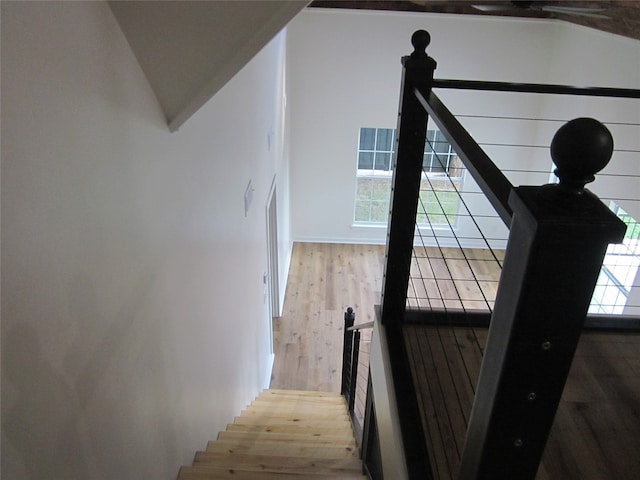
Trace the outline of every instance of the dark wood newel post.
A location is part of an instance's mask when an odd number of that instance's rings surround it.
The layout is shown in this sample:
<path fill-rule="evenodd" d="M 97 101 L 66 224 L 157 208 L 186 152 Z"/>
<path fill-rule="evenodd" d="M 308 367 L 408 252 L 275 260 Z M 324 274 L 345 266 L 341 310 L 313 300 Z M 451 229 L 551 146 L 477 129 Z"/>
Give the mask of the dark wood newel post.
<path fill-rule="evenodd" d="M 412 36 L 411 41 L 415 51 L 402 59 L 403 69 L 400 97 L 400 102 L 392 186 L 391 204 L 386 251 L 386 264 L 382 288 L 381 319 L 385 331 L 402 436 L 408 476 L 410 480 L 430 480 L 432 475 L 413 384 L 402 328 L 410 271 L 421 178 L 428 117 L 427 113 L 418 100 L 415 93 L 417 89 L 424 95 L 428 95 L 431 89 L 436 62 L 426 54 L 426 48 L 430 42 L 430 36 L 425 30 L 418 30 Z"/>
<path fill-rule="evenodd" d="M 583 187 L 610 161 L 614 141 L 606 127 L 593 119 L 581 118 L 567 123 L 556 134 L 550 147 L 560 184 L 537 187 L 517 187 L 512 192 L 508 202 L 514 212 L 506 256 L 466 439 L 459 480 L 534 479 L 540 462 L 569 371 L 608 244 L 622 241 L 626 227 L 597 197 Z"/>
<path fill-rule="evenodd" d="M 387 243 L 387 258 L 383 285 L 381 317 L 383 324 L 394 323 L 401 323 L 405 307 L 413 243 L 427 127 L 428 115 L 414 94 L 416 88 L 427 95 L 431 88 L 436 62 L 426 54 L 426 48 L 430 42 L 430 35 L 425 30 L 418 30 L 412 36 L 411 40 L 414 50 L 410 55 L 402 58 L 403 70 L 397 131 L 391 201 L 391 214 L 389 219 Z"/>

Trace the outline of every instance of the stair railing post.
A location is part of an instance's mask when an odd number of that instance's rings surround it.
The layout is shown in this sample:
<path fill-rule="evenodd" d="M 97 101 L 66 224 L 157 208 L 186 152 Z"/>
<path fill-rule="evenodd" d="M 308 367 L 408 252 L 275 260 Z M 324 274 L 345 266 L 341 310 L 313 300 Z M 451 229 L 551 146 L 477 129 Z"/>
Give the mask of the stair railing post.
<path fill-rule="evenodd" d="M 436 63 L 426 52 L 426 48 L 430 42 L 430 35 L 425 30 L 417 30 L 410 39 L 415 51 L 402 59 L 403 69 L 394 160 L 389 222 L 388 227 L 385 268 L 382 293 L 382 311 L 381 320 L 383 324 L 394 323 L 402 323 L 406 300 L 421 179 L 428 115 L 414 93 L 417 88 L 424 94 L 430 91 Z"/>
<path fill-rule="evenodd" d="M 353 345 L 353 331 L 348 329 L 353 326 L 355 321 L 355 313 L 352 307 L 348 307 L 344 314 L 343 350 L 342 378 L 341 379 L 341 394 L 349 401 L 350 374 L 352 368 L 351 361 Z"/>
<path fill-rule="evenodd" d="M 380 319 L 387 339 L 388 353 L 403 442 L 408 479 L 430 480 L 432 475 L 416 398 L 402 326 L 405 313 L 420 189 L 428 119 L 428 115 L 415 94 L 417 90 L 423 95 L 429 95 L 437 62 L 425 53 L 431 39 L 429 33 L 419 29 L 412 35 L 411 42 L 415 51 L 402 59 L 403 67 L 391 197 L 391 208 L 388 227 L 385 268 L 383 281 Z"/>
<path fill-rule="evenodd" d="M 459 480 L 527 480 L 535 477 L 571 365 L 608 243 L 622 242 L 626 227 L 596 196 L 583 187 L 609 162 L 613 148 L 613 139 L 605 126 L 592 119 L 580 118 L 567 123 L 557 132 L 550 147 L 560 184 L 537 187 L 517 187 L 512 192 L 508 201 L 514 212 L 506 255 L 463 452 Z"/>

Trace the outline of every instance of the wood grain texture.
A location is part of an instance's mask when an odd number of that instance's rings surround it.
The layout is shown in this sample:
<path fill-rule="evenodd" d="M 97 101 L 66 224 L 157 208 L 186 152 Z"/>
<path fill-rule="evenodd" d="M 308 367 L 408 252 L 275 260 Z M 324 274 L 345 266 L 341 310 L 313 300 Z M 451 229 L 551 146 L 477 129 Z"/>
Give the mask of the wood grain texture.
<path fill-rule="evenodd" d="M 583 333 L 538 475 L 536 479 L 627 480 L 640 478 L 640 391 L 640 336 L 635 334 Z M 366 323 L 374 318 L 373 306 L 380 302 L 385 247 L 375 246 L 295 243 L 283 315 L 274 322 L 276 357 L 271 387 L 316 390 L 339 391 L 341 360 L 343 314 L 348 305 L 356 310 L 356 323 Z M 414 376 L 423 410 L 421 421 L 429 435 L 430 459 L 439 479 L 455 478 L 488 331 L 480 328 L 407 326 L 406 336 L 415 369 Z M 456 248 L 440 252 L 417 252 L 415 263 L 421 262 L 420 270 L 432 273 L 432 278 L 420 283 L 424 288 L 423 298 L 437 298 L 441 290 L 449 306 L 467 301 L 488 308 L 485 300 L 494 298 L 502 255 L 478 250 L 464 252 L 463 257 Z M 256 434 L 260 428 L 239 424 L 235 431 Z M 479 291 L 465 283 L 471 272 L 481 287 Z M 366 368 L 362 368 L 356 388 L 364 389 Z M 420 306 L 440 306 L 444 304 L 429 300 Z M 361 349 L 361 363 L 367 364 L 366 355 Z M 462 296 L 456 293 L 456 283 L 461 286 Z M 363 347 L 367 349 L 365 330 L 363 334 Z M 283 429 L 287 425 L 277 425 L 272 428 Z M 466 256 L 471 262 L 459 262 Z"/>
<path fill-rule="evenodd" d="M 249 479 L 308 478 L 319 480 L 327 478 L 338 479 L 366 479 L 362 474 L 362 466 L 344 400 L 339 394 L 328 392 L 317 392 L 275 390 L 264 392 L 246 408 L 224 432 L 220 432 L 216 441 L 209 441 L 205 450 L 196 452 L 192 466 L 182 466 L 177 480 L 215 479 L 222 478 Z"/>
<path fill-rule="evenodd" d="M 583 333 L 537 476 L 537 480 L 567 479 L 571 480 L 640 479 L 640 383 L 640 334 Z M 422 407 L 421 417 L 436 479 L 456 479 L 476 383 L 482 359 L 481 352 L 486 344 L 486 330 L 456 327 L 406 326 L 405 337 L 408 342 L 419 400 Z"/>
<path fill-rule="evenodd" d="M 270 388 L 339 392 L 341 379 L 344 312 L 350 305 L 356 313 L 356 324 L 373 321 L 375 315 L 374 308 L 380 301 L 384 260 L 384 246 L 368 245 L 301 243 L 294 243 L 282 317 L 274 319 L 274 344 L 275 358 Z M 368 365 L 368 349 L 366 345 L 370 340 L 370 330 L 363 330 L 362 335 L 361 365 Z M 366 385 L 366 378 L 362 379 L 363 374 L 358 377 L 358 388 L 363 389 Z"/>

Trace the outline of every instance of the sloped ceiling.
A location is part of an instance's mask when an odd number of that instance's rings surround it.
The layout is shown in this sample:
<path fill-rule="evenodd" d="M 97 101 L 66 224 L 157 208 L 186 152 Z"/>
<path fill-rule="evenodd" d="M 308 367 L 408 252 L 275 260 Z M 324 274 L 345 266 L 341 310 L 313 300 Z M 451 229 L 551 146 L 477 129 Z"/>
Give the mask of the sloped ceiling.
<path fill-rule="evenodd" d="M 175 131 L 220 89 L 292 19 L 309 2 L 296 0 L 244 1 L 178 1 L 109 1 L 111 10 L 123 31 L 165 114 L 170 131 Z"/>
<path fill-rule="evenodd" d="M 634 0 L 314 0 L 309 7 L 381 10 L 393 10 L 407 12 L 417 12 L 505 16 L 531 18 L 543 18 L 556 19 L 635 39 L 640 41 L 640 0 Z"/>

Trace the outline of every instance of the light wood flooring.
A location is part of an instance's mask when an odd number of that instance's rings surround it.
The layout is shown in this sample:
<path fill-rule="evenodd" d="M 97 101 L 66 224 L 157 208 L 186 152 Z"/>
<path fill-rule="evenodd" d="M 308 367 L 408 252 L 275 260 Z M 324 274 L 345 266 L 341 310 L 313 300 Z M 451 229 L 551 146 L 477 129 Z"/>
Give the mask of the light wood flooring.
<path fill-rule="evenodd" d="M 640 334 L 585 333 L 580 343 L 538 476 L 538 480 L 628 480 L 640 478 Z M 366 323 L 374 318 L 374 306 L 380 302 L 384 255 L 383 246 L 295 243 L 283 315 L 274 321 L 275 357 L 271 388 L 336 391 L 340 388 L 343 317 L 346 306 L 352 306 L 357 313 L 356 323 Z M 486 330 L 441 329 L 434 338 L 434 330 L 412 331 L 410 326 L 407 337 L 415 361 L 419 357 L 432 359 L 422 365 L 425 370 L 417 379 L 423 400 L 434 391 L 441 396 L 442 402 L 425 402 L 423 422 L 430 422 L 428 428 L 436 439 L 431 441 L 432 462 L 439 473 L 436 478 L 452 478 L 457 468 L 486 337 Z M 448 375 L 435 383 L 428 372 L 436 369 Z M 446 439 L 447 449 L 437 442 L 437 438 Z"/>
<path fill-rule="evenodd" d="M 293 250 L 282 317 L 274 319 L 274 344 L 275 358 L 270 388 L 340 392 L 344 321 L 344 312 L 350 305 L 356 313 L 356 324 L 371 322 L 375 317 L 374 306 L 380 302 L 385 247 L 374 245 L 295 243 Z M 363 332 L 363 342 L 367 342 L 368 330 Z"/>

